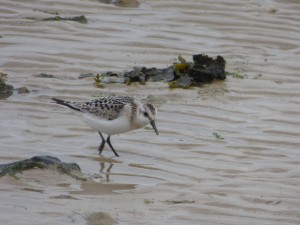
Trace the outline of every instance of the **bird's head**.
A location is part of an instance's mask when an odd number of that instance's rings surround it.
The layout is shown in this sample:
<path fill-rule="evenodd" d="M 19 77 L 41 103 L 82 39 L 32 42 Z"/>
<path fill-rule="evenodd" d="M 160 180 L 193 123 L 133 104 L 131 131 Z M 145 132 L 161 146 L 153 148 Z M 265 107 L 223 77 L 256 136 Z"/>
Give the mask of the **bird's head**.
<path fill-rule="evenodd" d="M 149 103 L 145 103 L 147 104 L 143 104 L 139 111 L 137 118 L 138 122 L 144 126 L 150 123 L 154 130 L 157 135 L 159 134 L 157 128 L 156 129 L 155 119 L 157 114 L 157 110 L 156 110 L 155 106 Z"/>

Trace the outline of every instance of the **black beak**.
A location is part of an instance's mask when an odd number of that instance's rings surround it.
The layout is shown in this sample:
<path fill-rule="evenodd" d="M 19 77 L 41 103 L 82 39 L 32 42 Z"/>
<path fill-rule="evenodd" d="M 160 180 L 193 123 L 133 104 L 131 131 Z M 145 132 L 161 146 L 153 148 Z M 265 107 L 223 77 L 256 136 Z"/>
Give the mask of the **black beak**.
<path fill-rule="evenodd" d="M 155 121 L 153 120 L 151 120 L 150 123 L 154 130 L 157 135 L 159 135 L 158 131 L 156 127 Z"/>

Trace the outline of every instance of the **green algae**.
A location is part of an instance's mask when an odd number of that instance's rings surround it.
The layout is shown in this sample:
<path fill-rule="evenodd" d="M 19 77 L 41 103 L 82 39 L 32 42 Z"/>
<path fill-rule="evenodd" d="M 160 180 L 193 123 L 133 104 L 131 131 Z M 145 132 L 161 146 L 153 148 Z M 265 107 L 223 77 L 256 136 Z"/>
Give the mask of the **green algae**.
<path fill-rule="evenodd" d="M 247 78 L 247 75 L 244 75 L 237 72 L 225 72 L 226 76 L 230 76 L 236 79 L 243 79 Z"/>
<path fill-rule="evenodd" d="M 95 83 L 93 84 L 97 87 L 100 88 L 104 88 L 105 87 L 102 82 L 102 75 L 101 74 L 97 74 L 94 78 Z"/>
<path fill-rule="evenodd" d="M 216 138 L 221 140 L 226 139 L 218 133 L 216 132 L 213 133 L 213 134 Z"/>

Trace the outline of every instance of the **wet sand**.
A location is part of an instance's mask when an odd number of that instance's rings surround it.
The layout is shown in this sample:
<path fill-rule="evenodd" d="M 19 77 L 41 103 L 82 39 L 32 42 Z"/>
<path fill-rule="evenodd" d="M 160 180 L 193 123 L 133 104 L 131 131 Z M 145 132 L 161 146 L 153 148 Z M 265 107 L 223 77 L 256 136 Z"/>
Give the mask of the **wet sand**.
<path fill-rule="evenodd" d="M 3 0 L 0 9 L 0 67 L 8 74 L 7 82 L 17 88 L 25 86 L 32 91 L 28 94 L 15 94 L 5 100 L 0 101 L 1 126 L 0 133 L 0 164 L 39 155 L 51 155 L 68 162 L 76 162 L 91 180 L 87 182 L 82 182 L 50 170 L 34 170 L 13 176 L 0 177 L 0 224 L 7 224 L 168 224 L 273 224 L 300 224 L 300 138 L 300 91 L 299 87 L 300 35 L 299 19 L 300 4 L 295 1 L 187 1 L 141 1 L 137 8 L 121 7 L 96 1 L 39 1 Z M 97 133 L 89 128 L 68 110 L 51 103 L 51 97 L 75 100 L 87 99 L 110 94 L 117 94 L 135 96 L 142 100 L 151 99 L 158 108 L 157 126 L 160 132 L 158 137 L 149 127 L 112 137 L 112 142 L 121 157 L 116 159 L 106 147 L 102 157 L 98 156 L 97 148 L 100 141 Z M 164 67 L 173 63 L 179 53 L 189 61 L 192 54 L 205 53 L 211 56 L 223 55 L 227 62 L 226 70 L 243 75 L 245 79 L 239 79 L 229 76 L 225 82 L 215 82 L 200 88 L 170 90 L 166 83 L 133 84 L 129 86 L 117 83 L 107 85 L 103 90 L 93 86 L 93 78 L 77 79 L 81 73 L 99 73 L 107 71 L 120 71 L 138 66 L 149 66 Z M 40 21 L 45 18 L 52 17 L 55 11 L 65 17 L 85 15 L 88 20 L 87 24 L 69 21 Z M 53 74 L 54 78 L 39 78 L 35 76 L 41 73 Z M 39 20 L 25 19 L 33 16 Z"/>

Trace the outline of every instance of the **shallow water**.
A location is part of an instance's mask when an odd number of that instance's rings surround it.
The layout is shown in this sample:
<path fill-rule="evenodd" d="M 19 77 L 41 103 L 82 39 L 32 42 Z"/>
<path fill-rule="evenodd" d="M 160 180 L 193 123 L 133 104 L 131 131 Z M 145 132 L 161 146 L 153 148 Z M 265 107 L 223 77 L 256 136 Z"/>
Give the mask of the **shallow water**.
<path fill-rule="evenodd" d="M 39 155 L 51 155 L 66 161 L 78 163 L 84 173 L 94 178 L 95 182 L 82 183 L 51 171 L 26 172 L 17 180 L 11 177 L 1 178 L 0 187 L 1 192 L 0 219 L 1 224 L 86 224 L 88 215 L 103 211 L 122 224 L 249 224 L 300 224 L 300 167 L 299 140 L 300 126 L 300 93 L 299 89 L 300 51 L 299 3 L 282 1 L 187 1 L 141 1 L 138 8 L 120 7 L 95 1 L 11 1 L 3 0 L 0 9 L 0 66 L 8 75 L 7 82 L 17 88 L 24 86 L 31 90 L 30 94 L 15 94 L 5 100 L 1 100 L 0 161 L 4 163 Z M 142 100 L 151 99 L 158 108 L 157 126 L 160 132 L 159 136 L 147 128 L 112 137 L 112 142 L 121 157 L 116 159 L 107 147 L 103 153 L 104 157 L 98 157 L 97 147 L 100 141 L 97 132 L 91 130 L 68 110 L 51 103 L 51 97 L 75 100 L 87 99 L 110 94 L 117 94 L 135 96 Z M 223 55 L 227 62 L 227 70 L 244 75 L 244 80 L 229 76 L 225 82 L 217 82 L 188 90 L 170 90 L 165 83 L 149 83 L 145 86 L 139 85 L 108 84 L 104 89 L 95 88 L 92 78 L 78 79 L 81 73 L 98 73 L 108 71 L 120 71 L 142 65 L 164 67 L 173 63 L 179 53 L 189 60 L 192 54 L 206 53 L 212 56 Z M 54 16 L 48 12 L 58 12 L 61 16 L 70 17 L 84 15 L 89 19 L 87 25 L 69 21 L 51 22 L 25 19 L 32 16 L 41 19 Z M 41 73 L 53 74 L 55 78 L 39 78 L 35 76 Z M 76 199 L 54 198 L 61 195 L 70 195 Z"/>

